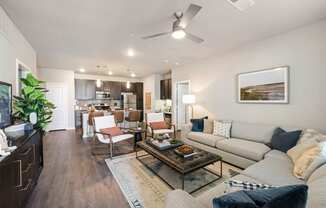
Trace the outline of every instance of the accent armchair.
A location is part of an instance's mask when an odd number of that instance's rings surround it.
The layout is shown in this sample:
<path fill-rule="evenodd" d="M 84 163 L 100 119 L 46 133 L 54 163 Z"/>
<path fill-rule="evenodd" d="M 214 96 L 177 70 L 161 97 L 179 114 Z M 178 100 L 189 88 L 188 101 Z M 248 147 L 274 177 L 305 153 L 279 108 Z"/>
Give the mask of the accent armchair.
<path fill-rule="evenodd" d="M 104 133 L 102 130 L 104 129 L 116 127 L 116 123 L 113 115 L 109 115 L 111 116 L 94 117 L 94 123 L 95 131 L 95 135 L 100 142 L 108 145 L 110 152 L 110 157 L 112 160 L 113 156 L 113 145 L 118 142 L 133 138 L 134 136 L 131 134 L 123 134 L 114 136 L 109 133 Z"/>
<path fill-rule="evenodd" d="M 149 135 L 153 138 L 155 138 L 155 135 L 166 134 L 173 134 L 173 138 L 176 138 L 176 134 L 175 125 L 168 123 L 167 124 L 164 118 L 164 114 L 162 113 L 147 113 L 146 116 L 146 129 L 147 129 L 145 138 L 146 137 Z M 152 125 L 150 124 L 154 123 L 158 123 L 156 122 L 165 122 L 166 124 L 166 128 L 164 128 L 154 129 Z"/>

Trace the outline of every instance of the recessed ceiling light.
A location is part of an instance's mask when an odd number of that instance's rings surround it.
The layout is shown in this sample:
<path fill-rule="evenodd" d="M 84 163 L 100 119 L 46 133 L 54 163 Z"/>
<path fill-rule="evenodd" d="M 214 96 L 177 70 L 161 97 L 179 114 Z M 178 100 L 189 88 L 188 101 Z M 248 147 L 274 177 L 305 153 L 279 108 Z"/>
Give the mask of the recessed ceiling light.
<path fill-rule="evenodd" d="M 181 64 L 177 62 L 174 64 L 179 65 Z"/>
<path fill-rule="evenodd" d="M 130 48 L 129 50 L 128 48 L 127 54 L 129 57 L 133 57 L 135 55 L 134 50 Z"/>
<path fill-rule="evenodd" d="M 108 75 L 112 75 L 114 73 L 112 71 L 108 71 Z"/>
<path fill-rule="evenodd" d="M 81 72 L 85 72 L 85 69 L 84 68 L 80 68 L 79 71 Z"/>
<path fill-rule="evenodd" d="M 183 39 L 186 35 L 185 31 L 182 29 L 178 29 L 180 30 L 177 30 L 172 33 L 172 37 L 175 39 Z"/>
<path fill-rule="evenodd" d="M 135 73 L 131 73 L 131 77 L 136 77 L 136 74 Z"/>

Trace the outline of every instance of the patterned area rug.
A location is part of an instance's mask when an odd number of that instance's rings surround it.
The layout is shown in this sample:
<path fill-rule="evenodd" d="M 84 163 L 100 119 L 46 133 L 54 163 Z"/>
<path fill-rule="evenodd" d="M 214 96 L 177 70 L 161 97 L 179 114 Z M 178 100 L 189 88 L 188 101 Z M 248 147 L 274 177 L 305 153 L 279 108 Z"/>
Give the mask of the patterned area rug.
<path fill-rule="evenodd" d="M 133 208 L 163 208 L 166 193 L 172 190 L 167 184 L 139 161 L 135 157 L 135 153 L 124 155 L 119 157 L 115 157 L 113 160 L 107 159 L 105 161 L 119 185 L 129 204 Z M 175 187 L 181 188 L 181 176 L 176 172 L 156 159 L 150 156 L 143 158 L 143 161 L 162 177 Z M 185 190 L 193 190 L 197 187 L 202 185 L 207 182 L 212 180 L 215 176 L 207 171 L 200 169 L 190 174 L 185 177 Z M 240 170 L 223 162 L 223 177 L 215 182 L 192 194 L 193 196 L 197 196 L 229 178 L 237 174 Z M 206 167 L 208 169 L 216 173 L 220 174 L 220 162 Z"/>

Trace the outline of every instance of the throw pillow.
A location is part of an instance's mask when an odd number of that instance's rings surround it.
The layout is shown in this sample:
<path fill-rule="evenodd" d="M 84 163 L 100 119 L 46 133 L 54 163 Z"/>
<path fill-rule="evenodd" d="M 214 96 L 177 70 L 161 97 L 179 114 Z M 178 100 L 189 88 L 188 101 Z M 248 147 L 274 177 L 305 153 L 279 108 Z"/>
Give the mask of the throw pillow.
<path fill-rule="evenodd" d="M 322 142 L 311 148 L 305 151 L 296 161 L 294 165 L 293 173 L 296 177 L 300 179 L 307 180 L 314 171 L 321 166 L 326 163 L 326 142 Z"/>
<path fill-rule="evenodd" d="M 218 121 L 214 120 L 213 131 L 213 135 L 221 136 L 226 138 L 230 138 L 230 133 L 232 125 L 232 122 L 226 122 Z"/>
<path fill-rule="evenodd" d="M 292 208 L 305 208 L 307 199 L 308 186 L 304 185 L 295 185 L 291 186 L 286 186 L 275 188 L 271 188 L 266 190 L 260 189 L 249 191 L 239 191 L 224 195 L 218 198 L 213 198 L 213 208 L 266 208 L 288 208 L 290 204 Z"/>
<path fill-rule="evenodd" d="M 299 144 L 309 140 L 315 140 L 319 142 L 326 141 L 326 134 L 323 134 L 317 131 L 318 130 L 310 129 L 305 129 L 302 134 L 302 135 L 299 140 L 298 143 Z"/>
<path fill-rule="evenodd" d="M 168 129 L 168 126 L 165 121 L 160 121 L 158 122 L 152 122 L 150 123 L 150 127 L 154 130 L 164 129 Z"/>
<path fill-rule="evenodd" d="M 100 129 L 100 132 L 104 134 L 108 134 L 112 136 L 112 137 L 122 135 L 123 133 L 120 129 L 119 127 L 110 127 L 112 128 L 108 128 Z"/>
<path fill-rule="evenodd" d="M 296 145 L 294 147 L 287 151 L 287 155 L 290 157 L 294 164 L 298 158 L 307 150 L 317 145 L 319 143 L 316 140 L 312 139 L 310 140 L 306 140 L 306 141 Z"/>
<path fill-rule="evenodd" d="M 204 119 L 208 119 L 207 115 L 206 117 L 201 118 L 197 119 L 192 119 L 190 120 L 192 124 L 192 128 L 191 131 L 198 132 L 203 132 L 204 126 Z"/>
<path fill-rule="evenodd" d="M 286 153 L 287 151 L 296 145 L 298 140 L 300 136 L 302 131 L 301 130 L 289 132 L 287 132 L 281 128 L 278 128 L 274 131 L 271 142 L 272 149 L 275 149 Z"/>
<path fill-rule="evenodd" d="M 212 134 L 213 132 L 213 120 L 205 119 L 204 120 L 204 126 L 203 133 Z"/>

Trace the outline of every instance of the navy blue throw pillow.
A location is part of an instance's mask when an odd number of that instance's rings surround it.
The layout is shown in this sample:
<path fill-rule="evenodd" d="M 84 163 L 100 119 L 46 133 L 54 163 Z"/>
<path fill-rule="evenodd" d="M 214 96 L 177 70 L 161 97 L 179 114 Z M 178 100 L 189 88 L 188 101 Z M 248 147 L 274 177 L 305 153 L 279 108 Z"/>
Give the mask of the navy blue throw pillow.
<path fill-rule="evenodd" d="M 258 189 L 250 191 L 241 191 L 235 192 L 213 199 L 213 208 L 290 208 L 305 208 L 307 199 L 308 186 L 304 185 L 294 185 L 292 186 L 285 186 L 276 188 L 264 189 Z"/>
<path fill-rule="evenodd" d="M 198 119 L 192 119 L 190 120 L 192 124 L 192 128 L 191 131 L 198 132 L 203 132 L 204 126 L 204 119 L 208 119 L 207 115 L 206 117 L 205 117 Z"/>
<path fill-rule="evenodd" d="M 275 129 L 272 137 L 271 144 L 272 149 L 275 149 L 286 153 L 288 150 L 295 146 L 300 137 L 302 131 L 300 130 L 289 132 L 287 132 L 281 128 L 276 128 L 278 129 Z"/>

